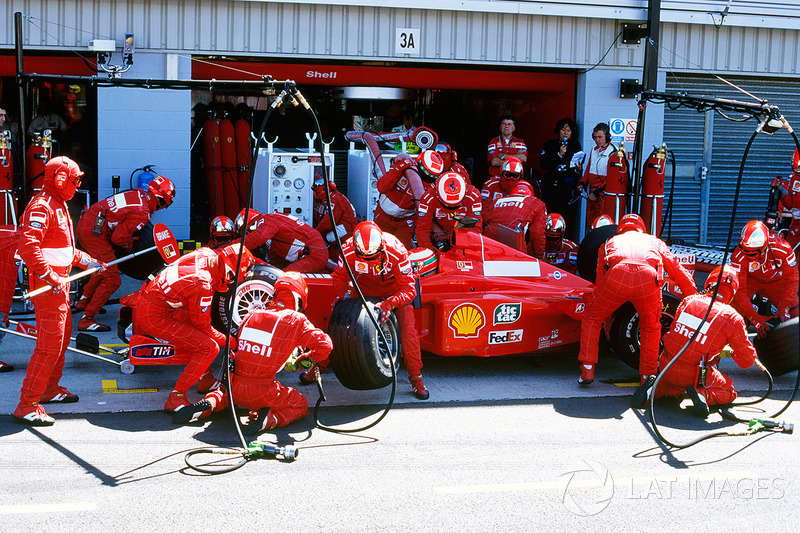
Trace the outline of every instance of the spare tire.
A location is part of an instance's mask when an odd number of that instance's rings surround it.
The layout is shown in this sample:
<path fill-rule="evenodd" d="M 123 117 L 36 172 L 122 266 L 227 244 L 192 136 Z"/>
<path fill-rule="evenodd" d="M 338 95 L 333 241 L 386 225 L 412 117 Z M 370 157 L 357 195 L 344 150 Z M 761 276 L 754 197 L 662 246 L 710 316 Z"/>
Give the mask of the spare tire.
<path fill-rule="evenodd" d="M 392 383 L 392 370 L 390 366 L 394 361 L 395 375 L 399 368 L 401 356 L 401 346 L 399 325 L 393 312 L 386 322 L 380 324 L 389 346 L 384 344 L 372 321 L 358 298 L 340 300 L 334 307 L 330 319 L 328 329 L 333 345 L 333 349 L 330 355 L 330 366 L 343 386 L 353 390 L 369 390 L 382 388 Z M 380 299 L 368 298 L 371 303 L 378 303 Z"/>
<path fill-rule="evenodd" d="M 798 318 L 795 317 L 776 326 L 762 339 L 755 338 L 753 343 L 760 360 L 773 376 L 779 376 L 798 369 L 800 365 L 800 337 L 798 331 Z"/>
<path fill-rule="evenodd" d="M 598 256 L 598 251 L 603 244 L 610 238 L 616 234 L 617 225 L 610 225 L 597 228 L 588 232 L 579 245 L 578 249 L 577 266 L 579 276 L 588 281 L 595 283 L 596 279 L 596 272 Z"/>
<path fill-rule="evenodd" d="M 627 302 L 614 312 L 614 318 L 610 330 L 610 342 L 612 350 L 617 357 L 628 365 L 638 370 L 639 366 L 640 348 L 639 316 L 631 302 Z M 670 293 L 662 293 L 662 312 L 661 316 L 662 336 L 669 330 L 675 317 L 676 312 L 681 300 Z"/>
<path fill-rule="evenodd" d="M 251 311 L 255 309 L 265 308 L 270 302 L 274 293 L 274 284 L 284 274 L 282 270 L 270 265 L 255 265 L 246 275 L 244 281 L 237 286 L 235 292 L 232 286 L 227 292 L 215 294 L 212 304 L 212 325 L 222 332 L 226 332 L 228 325 L 228 309 L 232 309 L 232 318 L 231 335 L 236 334 L 245 316 Z"/>
<path fill-rule="evenodd" d="M 132 278 L 139 280 L 145 280 L 151 274 L 163 268 L 165 262 L 157 250 L 153 250 L 117 264 L 117 266 L 122 273 Z M 135 238 L 131 251 L 126 251 L 119 247 L 115 247 L 115 256 L 118 259 L 136 252 L 155 246 L 155 242 L 153 236 L 153 224 L 149 222 L 134 234 Z"/>

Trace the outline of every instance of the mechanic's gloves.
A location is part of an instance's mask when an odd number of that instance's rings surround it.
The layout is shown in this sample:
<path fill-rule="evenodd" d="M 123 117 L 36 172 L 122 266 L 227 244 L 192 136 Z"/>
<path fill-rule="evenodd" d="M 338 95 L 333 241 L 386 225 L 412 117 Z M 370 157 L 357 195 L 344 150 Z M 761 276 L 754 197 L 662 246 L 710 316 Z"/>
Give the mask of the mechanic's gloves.
<path fill-rule="evenodd" d="M 57 294 L 61 291 L 62 282 L 62 278 L 54 272 L 52 270 L 48 270 L 45 274 L 39 275 L 39 278 L 48 284 L 53 287 L 52 293 Z"/>
<path fill-rule="evenodd" d="M 93 259 L 95 258 L 90 258 L 86 266 L 87 269 L 96 268 L 98 272 L 102 272 L 103 271 L 107 268 L 107 264 L 104 262 Z"/>
<path fill-rule="evenodd" d="M 383 301 L 375 305 L 375 308 L 378 312 L 378 317 L 380 322 L 383 323 L 389 319 L 392 308 L 391 304 L 385 301 Z"/>
<path fill-rule="evenodd" d="M 760 315 L 755 315 L 751 321 L 752 324 L 756 330 L 758 338 L 764 338 L 771 329 L 772 327 L 768 320 L 772 317 L 764 317 Z"/>
<path fill-rule="evenodd" d="M 312 352 L 305 348 L 297 347 L 292 353 L 284 366 L 284 370 L 295 372 L 298 370 L 306 370 L 310 368 L 314 365 L 314 361 L 311 356 Z"/>
<path fill-rule="evenodd" d="M 402 172 L 411 166 L 413 161 L 407 157 L 397 157 L 394 161 L 390 168 L 395 169 L 399 172 Z"/>

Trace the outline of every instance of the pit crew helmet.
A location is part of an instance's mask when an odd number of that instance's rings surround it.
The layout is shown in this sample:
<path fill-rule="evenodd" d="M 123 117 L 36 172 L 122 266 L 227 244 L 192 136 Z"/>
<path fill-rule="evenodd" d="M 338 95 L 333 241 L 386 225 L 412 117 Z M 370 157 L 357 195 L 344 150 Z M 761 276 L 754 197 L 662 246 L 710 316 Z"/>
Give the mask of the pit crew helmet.
<path fill-rule="evenodd" d="M 545 231 L 545 235 L 548 242 L 554 243 L 560 246 L 566 229 L 566 222 L 562 215 L 555 213 L 551 213 L 546 216 Z"/>
<path fill-rule="evenodd" d="M 440 154 L 433 150 L 424 150 L 417 158 L 417 165 L 421 179 L 428 183 L 434 183 L 436 179 L 444 170 L 444 162 Z"/>
<path fill-rule="evenodd" d="M 176 192 L 174 182 L 160 175 L 149 182 L 147 192 L 147 202 L 151 212 L 169 207 L 173 203 Z"/>
<path fill-rule="evenodd" d="M 617 227 L 617 234 L 621 234 L 630 231 L 634 231 L 642 233 L 646 233 L 646 227 L 642 218 L 637 213 L 628 213 L 621 218 Z"/>
<path fill-rule="evenodd" d="M 409 251 L 409 258 L 413 270 L 420 277 L 424 277 L 436 273 L 438 270 L 438 258 L 435 252 L 428 248 L 416 248 Z"/>
<path fill-rule="evenodd" d="M 762 255 L 768 248 L 769 233 L 765 224 L 758 220 L 753 220 L 745 224 L 740 235 L 739 245 L 743 253 L 747 256 L 756 257 Z"/>
<path fill-rule="evenodd" d="M 295 306 L 295 311 L 302 312 L 306 309 L 308 301 L 308 287 L 304 279 L 299 272 L 292 271 L 288 271 L 276 281 L 274 285 L 274 298 L 281 299 L 280 292 L 287 291 L 292 294 Z"/>
<path fill-rule="evenodd" d="M 729 266 L 725 265 L 716 267 L 707 278 L 704 286 L 707 293 L 712 293 L 716 284 L 719 283 L 717 298 L 724 303 L 728 304 L 732 301 L 735 294 L 739 287 L 738 274 Z"/>
<path fill-rule="evenodd" d="M 450 169 L 453 163 L 456 159 L 455 153 L 447 143 L 438 143 L 434 146 L 434 150 L 439 154 L 442 159 L 444 169 Z"/>
<path fill-rule="evenodd" d="M 521 181 L 512 188 L 510 195 L 513 196 L 533 197 L 534 195 L 533 187 L 529 183 L 525 181 Z"/>
<path fill-rule="evenodd" d="M 237 234 L 240 234 L 244 225 L 244 219 L 245 209 L 242 209 L 235 219 L 235 229 Z M 248 213 L 248 230 L 256 229 L 252 225 L 255 219 L 261 215 L 259 212 L 251 208 Z"/>
<path fill-rule="evenodd" d="M 443 207 L 451 210 L 460 207 L 466 195 L 467 185 L 465 178 L 459 173 L 450 171 L 443 174 L 437 179 L 436 186 L 436 194 L 437 198 Z"/>
<path fill-rule="evenodd" d="M 324 201 L 326 196 L 325 192 L 324 181 L 323 176 L 317 176 L 314 181 L 312 187 L 313 193 L 316 200 Z M 328 185 L 331 192 L 336 191 L 336 187 L 334 183 L 329 180 Z"/>
<path fill-rule="evenodd" d="M 507 158 L 502 165 L 500 175 L 504 190 L 508 191 L 520 180 L 523 174 L 524 170 L 522 163 L 518 158 L 512 156 Z"/>
<path fill-rule="evenodd" d="M 352 239 L 355 254 L 358 259 L 367 263 L 376 264 L 381 261 L 381 256 L 384 249 L 383 234 L 380 228 L 373 221 L 363 221 L 355 227 Z"/>
<path fill-rule="evenodd" d="M 212 242 L 218 244 L 231 240 L 236 237 L 236 231 L 234 223 L 232 219 L 224 215 L 222 215 L 214 218 L 211 223 L 210 228 L 210 238 Z"/>
<path fill-rule="evenodd" d="M 58 195 L 65 201 L 71 199 L 74 195 L 81 182 L 81 178 L 84 174 L 77 163 L 67 157 L 59 156 L 50 159 L 45 166 L 43 182 L 55 188 Z"/>
<path fill-rule="evenodd" d="M 614 221 L 609 215 L 604 214 L 597 217 L 592 221 L 591 225 L 591 229 L 596 229 L 603 226 L 614 225 Z"/>
<path fill-rule="evenodd" d="M 253 255 L 250 251 L 239 243 L 234 243 L 225 246 L 217 252 L 224 274 L 220 287 L 225 287 L 234 280 L 240 283 L 244 280 L 246 274 L 253 266 L 255 262 Z M 242 256 L 238 271 L 237 270 L 238 257 L 241 250 Z"/>

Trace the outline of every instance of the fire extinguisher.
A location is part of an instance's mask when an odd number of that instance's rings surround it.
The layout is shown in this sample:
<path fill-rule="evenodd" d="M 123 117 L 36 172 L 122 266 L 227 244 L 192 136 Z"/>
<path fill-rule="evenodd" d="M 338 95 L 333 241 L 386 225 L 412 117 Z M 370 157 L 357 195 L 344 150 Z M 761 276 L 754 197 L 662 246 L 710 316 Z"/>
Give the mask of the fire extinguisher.
<path fill-rule="evenodd" d="M 13 189 L 13 166 L 14 162 L 11 147 L 10 131 L 0 131 L 0 224 L 5 225 L 16 225 Z"/>
<path fill-rule="evenodd" d="M 661 228 L 661 222 L 664 193 L 664 184 L 666 165 L 666 143 L 659 147 L 655 147 L 645 162 L 642 180 L 641 215 L 649 232 L 654 235 L 659 235 Z"/>
<path fill-rule="evenodd" d="M 604 212 L 610 216 L 613 220 L 614 224 L 618 224 L 620 219 L 625 213 L 630 180 L 629 167 L 624 146 L 621 143 L 619 148 L 609 156 L 606 186 L 604 192 L 605 201 Z"/>
<path fill-rule="evenodd" d="M 41 189 L 43 185 L 44 172 L 47 161 L 51 158 L 52 150 L 51 130 L 44 130 L 43 132 L 34 134 L 34 139 L 26 153 L 27 179 L 29 190 Z"/>

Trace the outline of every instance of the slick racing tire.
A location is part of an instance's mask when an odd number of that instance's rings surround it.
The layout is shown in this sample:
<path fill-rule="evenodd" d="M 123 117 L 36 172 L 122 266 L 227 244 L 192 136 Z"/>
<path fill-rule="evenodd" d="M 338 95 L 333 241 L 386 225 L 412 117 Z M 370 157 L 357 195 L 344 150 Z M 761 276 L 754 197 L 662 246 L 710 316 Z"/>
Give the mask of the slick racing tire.
<path fill-rule="evenodd" d="M 639 316 L 631 302 L 627 302 L 615 312 L 613 321 L 610 330 L 610 345 L 615 355 L 621 360 L 631 367 L 638 370 L 640 354 L 640 341 Z M 675 317 L 677 308 L 681 300 L 669 293 L 662 293 L 662 310 L 661 317 L 662 335 L 668 331 Z"/>
<path fill-rule="evenodd" d="M 229 321 L 228 309 L 232 309 L 232 319 L 231 334 L 235 335 L 246 315 L 253 310 L 267 307 L 271 300 L 274 293 L 274 284 L 283 274 L 282 270 L 270 265 L 255 265 L 246 275 L 244 281 L 237 286 L 235 293 L 232 286 L 227 292 L 215 294 L 212 304 L 212 325 L 220 331 L 226 333 Z"/>
<path fill-rule="evenodd" d="M 120 272 L 134 279 L 141 280 L 145 280 L 151 274 L 161 269 L 165 263 L 158 251 L 152 249 L 152 251 L 122 262 L 117 264 L 117 266 Z M 131 254 L 154 246 L 155 242 L 153 236 L 153 224 L 149 222 L 134 234 L 135 238 L 132 248 L 129 252 L 115 246 L 115 255 L 118 259 Z"/>
<path fill-rule="evenodd" d="M 753 343 L 760 360 L 773 376 L 779 376 L 799 369 L 799 353 L 800 339 L 798 335 L 798 318 L 795 317 L 776 326 L 762 339 L 754 338 Z"/>
<path fill-rule="evenodd" d="M 582 278 L 593 283 L 596 283 L 596 272 L 598 257 L 598 251 L 603 244 L 610 238 L 616 234 L 616 225 L 610 225 L 608 226 L 602 226 L 596 229 L 589 231 L 579 245 L 577 260 L 578 275 Z"/>
<path fill-rule="evenodd" d="M 328 331 L 333 344 L 333 349 L 330 355 L 330 366 L 343 386 L 352 390 L 369 390 L 382 388 L 392 383 L 392 371 L 390 364 L 393 359 L 396 374 L 400 364 L 401 348 L 399 324 L 393 312 L 388 320 L 380 325 L 389 345 L 384 345 L 373 323 L 357 298 L 338 301 L 331 314 Z M 379 299 L 367 298 L 372 303 L 378 303 Z"/>

